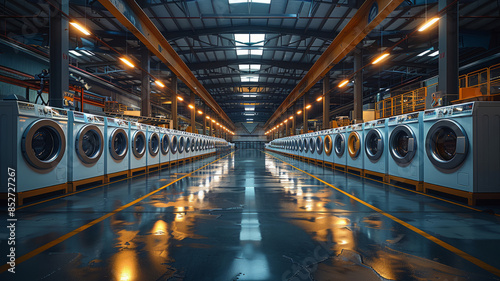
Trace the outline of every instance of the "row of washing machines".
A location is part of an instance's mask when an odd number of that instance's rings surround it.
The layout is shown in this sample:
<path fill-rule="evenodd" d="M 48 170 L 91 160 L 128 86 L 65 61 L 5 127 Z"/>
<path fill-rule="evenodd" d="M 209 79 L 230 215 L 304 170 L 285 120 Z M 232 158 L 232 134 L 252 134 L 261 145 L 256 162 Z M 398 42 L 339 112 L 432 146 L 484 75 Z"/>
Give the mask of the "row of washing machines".
<path fill-rule="evenodd" d="M 190 159 L 230 150 L 233 146 L 223 139 L 180 131 L 172 130 L 119 119 L 66 110 L 14 100 L 5 100 L 0 102 L 0 121 L 1 135 L 0 142 L 2 171 L 15 170 L 17 175 L 17 192 L 26 192 L 45 188 L 74 190 L 77 185 L 98 181 L 107 182 L 121 176 L 127 176 L 163 168 L 179 161 Z M 2 186 L 7 186 L 7 172 L 1 172 Z"/>
<path fill-rule="evenodd" d="M 267 149 L 299 157 L 305 159 L 327 163 L 338 169 L 356 173 L 369 177 L 373 176 L 387 181 L 396 181 L 414 185 L 418 191 L 434 190 L 467 198 L 470 204 L 474 204 L 476 199 L 500 199 L 500 102 L 470 102 L 401 115 L 323 131 L 273 140 L 267 145 Z"/>

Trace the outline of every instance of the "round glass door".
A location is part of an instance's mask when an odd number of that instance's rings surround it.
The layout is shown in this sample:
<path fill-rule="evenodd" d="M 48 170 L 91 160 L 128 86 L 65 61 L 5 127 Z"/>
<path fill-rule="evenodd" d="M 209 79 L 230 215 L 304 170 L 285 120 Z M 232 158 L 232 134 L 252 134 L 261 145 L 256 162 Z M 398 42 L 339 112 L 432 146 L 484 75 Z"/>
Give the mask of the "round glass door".
<path fill-rule="evenodd" d="M 382 135 L 378 129 L 371 129 L 368 133 L 365 138 L 365 148 L 366 154 L 369 159 L 373 161 L 375 161 L 379 160 L 382 154 L 383 154 L 384 146 Z"/>
<path fill-rule="evenodd" d="M 161 142 L 161 152 L 163 155 L 167 155 L 168 152 L 170 147 L 170 139 L 168 135 L 164 134 L 162 137 Z"/>
<path fill-rule="evenodd" d="M 309 144 L 310 152 L 314 154 L 315 150 L 315 140 L 314 138 L 310 138 L 309 140 Z"/>
<path fill-rule="evenodd" d="M 116 128 L 111 134 L 109 141 L 110 141 L 109 145 L 110 151 L 111 156 L 116 160 L 123 160 L 125 157 L 127 153 L 128 149 L 128 138 L 126 133 L 125 130 L 124 130 L 120 128 Z"/>
<path fill-rule="evenodd" d="M 326 135 L 324 141 L 324 146 L 325 154 L 328 156 L 330 156 L 332 152 L 333 144 L 332 140 L 330 135 Z"/>
<path fill-rule="evenodd" d="M 87 164 L 93 164 L 97 162 L 100 158 L 102 154 L 103 150 L 103 136 L 100 129 L 94 125 L 87 125 L 82 127 L 78 133 L 75 141 L 76 153 L 81 161 Z"/>
<path fill-rule="evenodd" d="M 188 137 L 186 137 L 185 148 L 185 152 L 188 153 L 191 151 L 191 139 Z"/>
<path fill-rule="evenodd" d="M 171 143 L 170 141 L 171 147 L 171 149 L 170 150 L 172 154 L 175 154 L 177 152 L 178 148 L 178 137 L 175 135 L 174 134 L 171 138 Z"/>
<path fill-rule="evenodd" d="M 39 169 L 49 169 L 56 166 L 61 161 L 66 149 L 66 140 L 62 128 L 55 122 L 51 120 L 39 120 L 32 123 L 25 131 L 23 135 L 21 147 L 24 158 L 32 166 Z"/>
<path fill-rule="evenodd" d="M 160 143 L 158 134 L 156 133 L 154 133 L 150 135 L 149 143 L 148 144 L 149 152 L 151 156 L 155 156 L 158 154 L 159 150 Z"/>
<path fill-rule="evenodd" d="M 184 137 L 182 135 L 179 139 L 178 147 L 178 151 L 179 153 L 183 153 L 183 152 L 185 148 L 185 142 L 186 142 Z"/>
<path fill-rule="evenodd" d="M 316 150 L 319 156 L 320 155 L 321 155 L 323 151 L 323 141 L 321 136 L 318 136 L 316 139 Z"/>
<path fill-rule="evenodd" d="M 132 143 L 132 151 L 135 157 L 137 158 L 141 158 L 143 157 L 145 153 L 146 143 L 145 134 L 141 131 L 139 131 L 134 134 L 134 135 Z"/>
<path fill-rule="evenodd" d="M 303 149 L 304 153 L 307 153 L 309 150 L 309 144 L 308 139 L 303 139 Z"/>
<path fill-rule="evenodd" d="M 469 146 L 468 142 L 468 138 L 462 126 L 454 121 L 445 119 L 434 123 L 427 133 L 425 146 L 427 156 L 434 166 L 444 169 L 452 169 L 457 167 L 465 161 L 467 155 Z"/>
<path fill-rule="evenodd" d="M 417 150 L 417 144 L 415 135 L 411 128 L 406 125 L 399 125 L 394 128 L 391 134 L 389 142 L 389 148 L 391 156 L 396 163 L 403 164 L 407 164 L 411 162 L 415 155 Z"/>
<path fill-rule="evenodd" d="M 345 139 L 342 133 L 338 133 L 335 137 L 334 145 L 334 149 L 336 154 L 339 158 L 343 156 L 345 151 Z"/>

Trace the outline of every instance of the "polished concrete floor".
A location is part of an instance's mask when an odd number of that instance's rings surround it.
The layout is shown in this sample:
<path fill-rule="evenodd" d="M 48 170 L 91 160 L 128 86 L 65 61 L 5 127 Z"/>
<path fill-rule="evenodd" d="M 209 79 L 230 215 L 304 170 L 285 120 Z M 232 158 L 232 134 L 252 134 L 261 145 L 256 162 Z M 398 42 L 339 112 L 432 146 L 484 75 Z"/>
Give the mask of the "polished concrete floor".
<path fill-rule="evenodd" d="M 500 280 L 500 216 L 408 191 L 262 151 L 240 150 L 215 162 L 215 157 L 68 196 L 17 210 L 16 251 L 18 259 L 15 273 L 0 272 L 0 280 L 218 280 L 472 280 Z M 0 229 L 2 254 L 5 258 L 7 232 L 4 228 Z M 3 213 L 0 221 L 7 221 Z"/>

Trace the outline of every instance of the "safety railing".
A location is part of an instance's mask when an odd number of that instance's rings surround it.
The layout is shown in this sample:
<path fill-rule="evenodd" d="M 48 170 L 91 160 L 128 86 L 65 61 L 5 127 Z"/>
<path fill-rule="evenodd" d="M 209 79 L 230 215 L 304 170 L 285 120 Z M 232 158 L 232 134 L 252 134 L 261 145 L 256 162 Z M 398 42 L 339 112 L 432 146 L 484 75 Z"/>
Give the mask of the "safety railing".
<path fill-rule="evenodd" d="M 425 109 L 425 100 L 427 93 L 427 89 L 431 86 L 427 86 L 399 95 L 385 99 L 376 103 L 376 118 L 385 118 L 396 115 L 408 113 Z M 490 67 L 482 69 L 463 75 L 459 76 L 459 87 L 464 88 L 468 87 L 473 88 L 480 88 L 480 92 L 483 96 L 500 94 L 500 64 L 497 64 Z"/>
<path fill-rule="evenodd" d="M 376 118 L 385 118 L 390 116 L 403 114 L 418 111 L 425 109 L 425 99 L 427 92 L 427 87 L 423 87 L 394 97 L 385 99 L 381 101 L 376 103 Z"/>

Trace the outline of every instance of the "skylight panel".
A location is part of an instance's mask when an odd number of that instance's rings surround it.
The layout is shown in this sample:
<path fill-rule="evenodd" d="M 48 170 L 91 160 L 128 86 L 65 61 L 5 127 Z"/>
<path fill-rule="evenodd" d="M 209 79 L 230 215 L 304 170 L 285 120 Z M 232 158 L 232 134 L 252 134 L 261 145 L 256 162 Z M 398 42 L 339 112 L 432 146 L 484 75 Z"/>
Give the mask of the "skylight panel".
<path fill-rule="evenodd" d="M 234 4 L 251 3 L 268 4 L 272 3 L 271 2 L 271 0 L 228 0 L 229 4 Z"/>
<path fill-rule="evenodd" d="M 239 70 L 242 71 L 246 71 L 251 72 L 260 70 L 261 66 L 260 64 L 240 64 L 239 66 Z"/>
<path fill-rule="evenodd" d="M 428 55 L 428 56 L 433 57 L 438 55 L 439 54 L 439 50 L 437 51 L 436 51 Z"/>
<path fill-rule="evenodd" d="M 255 111 L 255 106 L 245 106 L 245 111 Z"/>
<path fill-rule="evenodd" d="M 242 75 L 241 77 L 241 81 L 244 82 L 258 82 L 259 76 L 257 75 Z"/>
<path fill-rule="evenodd" d="M 235 44 L 237 46 L 264 46 L 265 34 L 234 34 Z"/>

